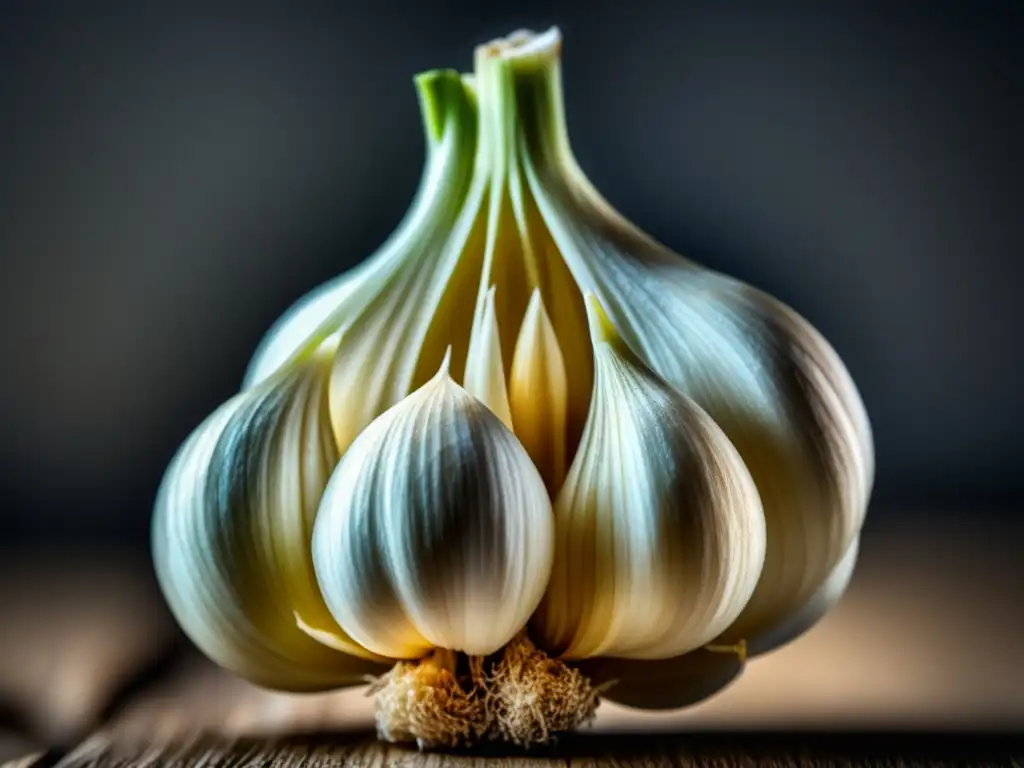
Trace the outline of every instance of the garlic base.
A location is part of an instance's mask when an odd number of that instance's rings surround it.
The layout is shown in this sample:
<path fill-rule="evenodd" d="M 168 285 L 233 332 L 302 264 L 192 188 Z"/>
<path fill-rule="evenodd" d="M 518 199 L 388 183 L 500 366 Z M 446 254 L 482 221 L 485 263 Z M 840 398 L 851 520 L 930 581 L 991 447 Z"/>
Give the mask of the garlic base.
<path fill-rule="evenodd" d="M 470 747 L 497 740 L 525 747 L 548 743 L 559 733 L 568 731 L 592 719 L 599 702 L 600 686 L 594 686 L 583 674 L 539 650 L 523 631 L 497 653 L 490 657 L 468 656 L 439 649 L 419 662 L 399 662 L 376 682 L 370 691 L 376 695 L 376 721 L 379 738 L 392 742 L 415 742 L 420 749 L 447 747 Z"/>

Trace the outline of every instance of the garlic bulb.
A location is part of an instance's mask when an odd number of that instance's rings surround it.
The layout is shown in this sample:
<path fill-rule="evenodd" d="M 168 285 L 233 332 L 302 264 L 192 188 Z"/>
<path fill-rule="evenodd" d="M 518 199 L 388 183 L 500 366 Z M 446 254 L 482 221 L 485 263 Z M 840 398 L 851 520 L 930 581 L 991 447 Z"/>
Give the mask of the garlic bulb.
<path fill-rule="evenodd" d="M 346 685 L 374 674 L 380 735 L 427 745 L 457 745 L 495 738 L 529 745 L 589 719 L 601 697 L 648 709 L 685 706 L 712 694 L 740 674 L 749 656 L 768 651 L 806 631 L 839 599 L 851 578 L 875 469 L 870 425 L 857 391 L 837 355 L 808 323 L 773 298 L 676 255 L 628 223 L 591 186 L 571 154 L 562 104 L 559 31 L 521 32 L 477 48 L 473 76 L 440 69 L 417 77 L 428 151 L 420 190 L 403 223 L 375 256 L 299 301 L 266 335 L 246 374 L 243 391 L 213 414 L 186 442 L 168 470 L 156 505 L 154 551 L 160 581 L 178 620 L 200 648 L 221 665 L 267 686 L 299 690 Z"/>

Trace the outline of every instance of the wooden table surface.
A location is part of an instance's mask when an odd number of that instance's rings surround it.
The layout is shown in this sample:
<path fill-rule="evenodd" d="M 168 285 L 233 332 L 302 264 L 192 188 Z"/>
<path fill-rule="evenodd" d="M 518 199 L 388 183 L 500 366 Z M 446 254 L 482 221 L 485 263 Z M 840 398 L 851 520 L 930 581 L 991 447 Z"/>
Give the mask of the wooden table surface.
<path fill-rule="evenodd" d="M 765 765 L 1024 765 L 1024 565 L 1019 556 L 1021 529 L 978 525 L 969 518 L 939 517 L 867 527 L 856 577 L 842 604 L 808 635 L 768 656 L 754 660 L 736 683 L 703 704 L 680 712 L 650 714 L 602 703 L 595 724 L 538 753 L 421 754 L 412 749 L 380 744 L 373 738 L 371 704 L 362 689 L 298 696 L 264 691 L 221 672 L 195 652 L 174 627 L 153 584 L 148 563 L 110 554 L 7 557 L 0 566 L 0 758 L 3 768 L 153 765 L 183 766 L 461 764 L 484 761 L 511 764 L 754 766 Z"/>

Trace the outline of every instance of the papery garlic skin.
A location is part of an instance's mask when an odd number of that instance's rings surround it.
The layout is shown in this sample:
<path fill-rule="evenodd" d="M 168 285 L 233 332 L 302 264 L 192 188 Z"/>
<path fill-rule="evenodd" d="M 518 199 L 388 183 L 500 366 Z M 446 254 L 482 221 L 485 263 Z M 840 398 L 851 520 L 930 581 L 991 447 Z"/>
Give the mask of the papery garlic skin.
<path fill-rule="evenodd" d="M 602 694 L 603 698 L 624 706 L 650 710 L 678 709 L 696 704 L 720 692 L 740 676 L 745 668 L 746 660 L 744 654 L 700 648 L 677 657 L 653 660 L 600 657 L 581 660 L 575 664 L 595 685 L 608 684 Z"/>
<path fill-rule="evenodd" d="M 353 443 L 334 472 L 322 499 L 313 537 L 314 566 L 328 608 L 347 634 L 375 653 L 397 659 L 417 659 L 436 647 L 481 656 L 496 652 L 523 629 L 545 591 L 552 564 L 554 533 L 550 502 L 542 478 L 519 441 L 489 409 L 451 380 L 446 362 L 435 378 L 372 422 Z"/>
<path fill-rule="evenodd" d="M 870 428 L 862 402 L 838 356 L 808 323 L 783 304 L 733 279 L 712 272 L 679 257 L 628 222 L 596 191 L 575 161 L 565 128 L 557 34 L 544 45 L 537 44 L 527 55 L 502 61 L 517 116 L 515 141 L 531 198 L 581 292 L 594 292 L 625 342 L 651 369 L 702 407 L 725 433 L 741 455 L 757 485 L 767 525 L 767 550 L 761 577 L 748 606 L 720 639 L 731 642 L 770 630 L 806 602 L 842 559 L 863 523 L 873 478 L 873 450 Z"/>
<path fill-rule="evenodd" d="M 243 381 L 242 389 L 248 389 L 264 381 L 292 360 L 295 355 L 310 343 L 310 338 L 322 324 L 329 320 L 334 313 L 356 289 L 360 280 L 365 275 L 365 269 L 356 269 L 342 275 L 310 292 L 285 313 L 266 334 L 249 363 Z"/>
<path fill-rule="evenodd" d="M 814 593 L 806 603 L 765 632 L 752 636 L 746 643 L 748 658 L 767 653 L 788 643 L 799 637 L 816 624 L 834 607 L 843 596 L 849 586 L 853 576 L 859 550 L 859 538 L 857 538 L 826 580 Z"/>
<path fill-rule="evenodd" d="M 555 502 L 556 558 L 549 589 L 533 623 L 542 646 L 568 660 L 602 656 L 641 659 L 662 659 L 680 656 L 705 644 L 729 627 L 745 606 L 757 583 L 765 553 L 765 526 L 757 490 L 738 453 L 714 422 L 695 404 L 655 375 L 623 343 L 595 300 L 590 301 L 596 379 L 588 421 L 570 473 Z"/>
<path fill-rule="evenodd" d="M 327 346 L 304 363 L 226 402 L 186 440 L 166 473 L 158 495 L 151 539 L 158 581 L 179 624 L 202 651 L 220 665 L 260 685 L 285 690 L 318 690 L 359 683 L 364 675 L 386 670 L 365 650 L 346 637 L 346 654 L 337 653 L 314 641 L 295 626 L 296 612 L 313 624 L 336 628 L 323 602 L 313 574 L 310 539 L 317 503 L 337 458 L 326 410 L 326 386 L 334 349 Z"/>
<path fill-rule="evenodd" d="M 365 425 L 432 375 L 450 342 L 443 342 L 430 332 L 474 220 L 461 213 L 473 176 L 477 131 L 473 92 L 457 71 L 439 70 L 421 74 L 416 80 L 425 126 L 427 157 L 418 192 L 405 218 L 385 244 L 361 265 L 304 296 L 268 331 L 248 368 L 243 386 L 248 387 L 302 356 L 331 336 L 338 336 L 337 365 L 331 377 L 331 416 L 338 447 L 343 452 Z"/>
<path fill-rule="evenodd" d="M 872 451 L 866 416 L 855 390 L 837 388 L 825 372 L 842 364 L 807 323 L 795 320 L 792 312 L 735 281 L 706 272 L 664 252 L 651 252 L 652 245 L 631 232 L 627 247 L 615 241 L 621 234 L 607 221 L 601 221 L 603 242 L 592 233 L 565 240 L 563 251 L 571 268 L 577 268 L 581 285 L 595 291 L 625 340 L 652 369 L 703 407 L 736 447 L 758 486 L 768 530 L 766 557 L 761 579 L 745 611 L 722 638 L 729 643 L 767 630 L 805 602 L 841 559 L 863 523 L 871 481 Z M 551 215 L 553 235 L 567 221 L 588 221 L 577 208 Z M 843 368 L 834 379 L 849 381 Z M 582 252 L 592 257 L 584 263 Z"/>

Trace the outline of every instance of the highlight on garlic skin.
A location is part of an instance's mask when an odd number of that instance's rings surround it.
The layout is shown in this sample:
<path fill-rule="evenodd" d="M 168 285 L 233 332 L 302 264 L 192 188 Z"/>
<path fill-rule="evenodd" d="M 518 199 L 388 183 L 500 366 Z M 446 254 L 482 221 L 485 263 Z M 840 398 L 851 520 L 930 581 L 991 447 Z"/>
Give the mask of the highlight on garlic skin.
<path fill-rule="evenodd" d="M 419 659 L 437 647 L 482 657 L 498 652 L 521 631 L 540 602 L 548 582 L 554 551 L 554 530 L 550 502 L 543 480 L 520 441 L 487 407 L 450 379 L 447 360 L 433 379 L 372 422 L 346 451 L 323 495 L 313 537 L 313 560 L 326 604 L 346 634 L 377 655 L 397 659 Z"/>
<path fill-rule="evenodd" d="M 301 364 L 258 387 L 235 396 L 211 415 L 182 445 L 167 472 L 157 499 L 153 528 L 155 565 L 174 616 L 198 646 L 218 664 L 261 685 L 292 690 L 314 690 L 361 682 L 363 676 L 387 669 L 373 663 L 374 655 L 351 642 L 343 655 L 314 641 L 294 623 L 296 613 L 314 625 L 334 624 L 322 601 L 308 551 L 309 534 L 324 486 L 339 456 L 324 418 L 326 381 L 333 350 L 329 344 Z"/>
<path fill-rule="evenodd" d="M 539 744 L 590 719 L 601 698 L 648 710 L 685 707 L 712 695 L 741 674 L 747 661 L 806 632 L 839 600 L 851 579 L 875 470 L 871 428 L 858 393 L 837 354 L 804 319 L 768 295 L 675 254 L 630 224 L 593 188 L 572 156 L 562 104 L 559 31 L 520 32 L 477 48 L 472 76 L 439 69 L 416 77 L 428 151 L 419 191 L 403 222 L 377 254 L 294 304 L 266 335 L 249 366 L 241 391 L 213 413 L 184 443 L 165 474 L 154 514 L 153 549 L 159 582 L 184 632 L 216 663 L 263 686 L 298 692 L 372 682 L 381 738 L 443 748 L 497 740 Z"/>
<path fill-rule="evenodd" d="M 588 297 L 594 350 L 594 387 L 589 416 L 571 469 L 555 500 L 556 565 L 534 627 L 542 645 L 565 659 L 604 657 L 643 659 L 673 658 L 705 646 L 732 625 L 752 595 L 761 572 L 765 550 L 765 523 L 756 487 L 738 453 L 715 423 L 694 403 L 647 368 L 622 341 L 593 296 Z"/>

